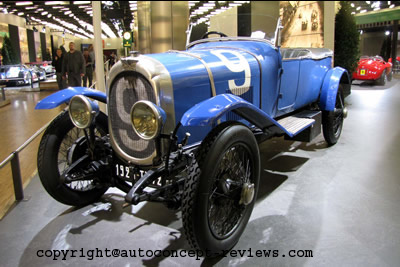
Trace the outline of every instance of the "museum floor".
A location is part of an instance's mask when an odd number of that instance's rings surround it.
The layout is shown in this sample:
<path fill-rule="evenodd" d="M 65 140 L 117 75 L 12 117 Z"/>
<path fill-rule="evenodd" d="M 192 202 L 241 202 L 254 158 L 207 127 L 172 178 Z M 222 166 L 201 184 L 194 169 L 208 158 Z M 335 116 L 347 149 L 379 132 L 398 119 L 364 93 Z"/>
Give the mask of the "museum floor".
<path fill-rule="evenodd" d="M 199 259 L 184 257 L 145 257 L 141 258 L 105 257 L 105 249 L 136 250 L 156 250 L 169 251 L 189 248 L 181 234 L 181 213 L 168 210 L 161 204 L 147 203 L 122 209 L 123 197 L 118 190 L 109 190 L 100 202 L 78 209 L 59 204 L 48 195 L 41 186 L 38 178 L 34 177 L 25 190 L 28 201 L 19 202 L 0 222 L 0 266 L 58 266 L 62 265 L 77 266 L 208 266 L 214 264 L 221 266 L 398 266 L 400 262 L 400 86 L 399 80 L 394 80 L 384 87 L 365 84 L 352 86 L 352 93 L 347 99 L 349 115 L 345 122 L 341 138 L 336 146 L 328 148 L 321 135 L 310 144 L 283 140 L 279 137 L 265 142 L 261 146 L 262 169 L 261 184 L 255 208 L 249 223 L 239 242 L 235 247 L 236 253 L 245 252 L 243 257 L 231 255 L 216 259 Z M 37 256 L 48 250 L 64 250 L 78 249 L 76 257 L 67 256 L 65 260 Z M 278 250 L 278 257 L 256 257 L 256 250 Z M 299 256 L 311 249 L 313 257 L 289 257 L 296 249 Z M 103 257 L 96 257 L 96 249 L 103 249 Z"/>

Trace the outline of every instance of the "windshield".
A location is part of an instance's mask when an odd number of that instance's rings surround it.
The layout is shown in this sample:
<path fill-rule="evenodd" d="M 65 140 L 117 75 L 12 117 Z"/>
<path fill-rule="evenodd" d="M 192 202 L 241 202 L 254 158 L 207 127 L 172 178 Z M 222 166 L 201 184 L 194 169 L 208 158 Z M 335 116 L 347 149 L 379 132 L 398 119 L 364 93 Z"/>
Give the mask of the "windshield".
<path fill-rule="evenodd" d="M 261 39 L 266 40 L 274 44 L 278 19 L 277 17 L 272 17 L 267 15 L 249 14 L 238 14 L 237 9 L 230 9 L 212 16 L 206 21 L 201 19 L 190 25 L 188 32 L 188 39 L 190 43 L 201 39 L 227 37 L 241 37 Z"/>
<path fill-rule="evenodd" d="M 20 67 L 11 67 L 7 70 L 6 71 L 6 77 L 9 78 L 15 78 L 19 77 Z"/>

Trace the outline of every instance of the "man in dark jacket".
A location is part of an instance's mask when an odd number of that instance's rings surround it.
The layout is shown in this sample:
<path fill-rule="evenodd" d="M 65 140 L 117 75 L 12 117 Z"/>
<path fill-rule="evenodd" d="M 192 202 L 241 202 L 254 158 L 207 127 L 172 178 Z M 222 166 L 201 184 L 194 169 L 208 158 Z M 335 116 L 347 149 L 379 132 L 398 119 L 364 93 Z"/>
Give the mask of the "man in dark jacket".
<path fill-rule="evenodd" d="M 52 65 L 55 67 L 56 71 L 56 75 L 58 87 L 59 90 L 64 89 L 66 86 L 65 81 L 62 77 L 63 58 L 62 50 L 60 47 L 56 52 L 56 57 L 55 55 L 53 62 L 52 60 Z"/>
<path fill-rule="evenodd" d="M 90 56 L 88 49 L 85 48 L 84 51 L 83 55 L 85 60 L 85 67 L 86 65 L 85 71 L 85 75 L 83 78 L 83 86 L 86 87 L 90 87 L 92 86 L 93 74 L 93 62 Z M 87 85 L 87 81 L 89 82 Z"/>
<path fill-rule="evenodd" d="M 85 62 L 83 56 L 81 52 L 77 50 L 75 50 L 75 45 L 72 41 L 71 43 L 70 41 L 69 46 L 70 51 L 64 56 L 62 74 L 63 72 L 63 79 L 67 79 L 65 78 L 68 77 L 68 86 L 81 86 L 82 80 L 83 75 L 84 77 L 85 71 Z"/>

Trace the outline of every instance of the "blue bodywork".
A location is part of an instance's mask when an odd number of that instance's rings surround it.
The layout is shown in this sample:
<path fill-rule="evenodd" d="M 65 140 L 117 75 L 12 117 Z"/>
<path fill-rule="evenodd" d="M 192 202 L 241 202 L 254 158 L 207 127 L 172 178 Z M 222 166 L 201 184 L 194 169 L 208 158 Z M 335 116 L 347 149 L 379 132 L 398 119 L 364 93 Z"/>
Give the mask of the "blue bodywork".
<path fill-rule="evenodd" d="M 321 109 L 321 110 L 332 111 L 334 110 L 336 101 L 336 97 L 340 81 L 341 81 L 343 74 L 348 81 L 349 79 L 348 74 L 346 70 L 340 67 L 336 67 L 328 71 L 325 78 L 322 86 L 320 100 L 319 105 Z"/>
<path fill-rule="evenodd" d="M 69 87 L 69 88 L 59 91 L 45 98 L 37 103 L 35 109 L 52 109 L 64 103 L 68 103 L 73 96 L 78 95 L 83 95 L 102 102 L 107 103 L 106 93 L 84 87 Z"/>
<path fill-rule="evenodd" d="M 172 51 L 164 53 L 145 55 L 159 61 L 167 70 L 171 78 L 173 89 L 173 99 L 176 122 L 181 121 L 182 125 L 178 132 L 178 137 L 182 138 L 186 132 L 191 132 L 190 144 L 203 140 L 212 127 L 217 123 L 229 120 L 240 121 L 248 125 L 261 125 L 274 124 L 284 132 L 287 132 L 275 119 L 300 109 L 312 103 L 319 103 L 320 109 L 330 111 L 334 109 L 338 87 L 342 76 L 348 74 L 345 70 L 339 67 L 332 69 L 332 57 L 322 57 L 318 59 L 308 58 L 282 58 L 280 49 L 267 42 L 254 40 L 223 40 L 216 42 L 204 42 L 193 46 L 183 53 Z M 39 102 L 35 109 L 49 109 L 69 101 L 75 94 L 81 94 L 106 103 L 106 95 L 101 92 L 82 87 L 76 87 L 63 90 L 52 95 Z M 211 73 L 215 86 L 215 94 L 212 90 L 208 68 Z M 160 97 L 164 97 L 161 88 Z"/>

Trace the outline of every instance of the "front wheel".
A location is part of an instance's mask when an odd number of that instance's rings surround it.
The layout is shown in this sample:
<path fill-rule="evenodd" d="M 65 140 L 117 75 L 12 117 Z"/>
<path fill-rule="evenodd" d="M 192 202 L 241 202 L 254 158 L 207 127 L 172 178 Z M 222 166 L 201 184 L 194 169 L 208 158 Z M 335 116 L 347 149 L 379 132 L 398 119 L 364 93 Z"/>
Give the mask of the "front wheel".
<path fill-rule="evenodd" d="M 206 251 L 207 255 L 213 257 L 220 255 L 231 249 L 238 241 L 246 226 L 253 209 L 258 189 L 260 172 L 260 162 L 258 145 L 254 136 L 248 128 L 242 125 L 228 125 L 224 123 L 215 128 L 202 143 L 188 169 L 188 178 L 184 187 L 182 214 L 183 223 L 185 234 L 191 246 L 195 249 Z"/>
<path fill-rule="evenodd" d="M 77 160 L 84 156 L 87 151 L 88 144 L 85 141 L 85 134 L 84 130 L 74 127 L 69 117 L 68 111 L 64 111 L 57 117 L 53 121 L 46 130 L 41 140 L 38 153 L 38 172 L 41 182 L 48 193 L 55 199 L 63 204 L 75 206 L 83 206 L 91 203 L 97 200 L 104 194 L 108 187 L 101 184 L 95 178 L 88 180 L 73 181 L 69 183 L 62 182 L 61 175 Z M 108 134 L 107 122 L 107 118 L 105 114 L 101 113 L 96 118 L 95 135 L 99 137 Z"/>
<path fill-rule="evenodd" d="M 323 111 L 322 116 L 323 135 L 325 139 L 329 146 L 336 144 L 341 134 L 344 119 L 346 111 L 344 104 L 343 89 L 342 85 L 340 84 L 337 92 L 336 99 L 335 107 L 334 111 Z"/>

